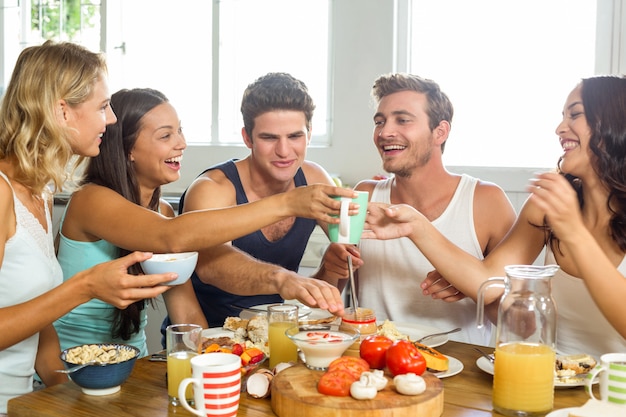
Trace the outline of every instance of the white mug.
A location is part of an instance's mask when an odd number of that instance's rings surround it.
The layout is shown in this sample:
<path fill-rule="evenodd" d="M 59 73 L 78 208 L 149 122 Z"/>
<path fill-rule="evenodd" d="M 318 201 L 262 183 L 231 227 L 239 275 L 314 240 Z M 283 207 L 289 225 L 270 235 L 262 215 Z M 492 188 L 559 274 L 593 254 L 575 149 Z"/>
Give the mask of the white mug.
<path fill-rule="evenodd" d="M 238 411 L 241 387 L 241 357 L 230 353 L 215 352 L 198 355 L 191 359 L 192 377 L 183 379 L 179 386 L 179 398 L 183 407 L 195 415 L 207 417 L 235 417 Z M 184 394 L 189 383 L 194 385 L 194 399 L 196 408 L 192 408 L 187 401 Z"/>
<path fill-rule="evenodd" d="M 608 353 L 601 356 L 599 364 L 591 370 L 587 377 L 586 384 L 586 389 L 590 397 L 595 399 L 592 389 L 592 385 L 595 378 L 599 375 L 599 382 L 600 400 L 626 406 L 626 353 Z"/>

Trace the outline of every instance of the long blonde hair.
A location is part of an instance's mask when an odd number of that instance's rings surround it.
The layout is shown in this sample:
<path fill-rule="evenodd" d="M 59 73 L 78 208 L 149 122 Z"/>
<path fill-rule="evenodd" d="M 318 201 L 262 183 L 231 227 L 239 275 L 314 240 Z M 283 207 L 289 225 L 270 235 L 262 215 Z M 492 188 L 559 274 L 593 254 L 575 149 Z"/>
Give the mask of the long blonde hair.
<path fill-rule="evenodd" d="M 57 43 L 48 40 L 43 45 L 26 48 L 18 58 L 12 76 L 0 105 L 0 159 L 14 159 L 17 164 L 15 179 L 33 190 L 33 193 L 41 193 L 51 182 L 55 191 L 62 191 L 65 182 L 69 176 L 67 168 L 73 154 L 70 143 L 74 133 L 71 129 L 59 124 L 58 101 L 62 99 L 70 106 L 76 106 L 86 101 L 90 96 L 97 81 L 107 74 L 106 62 L 102 54 L 92 52 L 81 46 L 69 42 Z"/>

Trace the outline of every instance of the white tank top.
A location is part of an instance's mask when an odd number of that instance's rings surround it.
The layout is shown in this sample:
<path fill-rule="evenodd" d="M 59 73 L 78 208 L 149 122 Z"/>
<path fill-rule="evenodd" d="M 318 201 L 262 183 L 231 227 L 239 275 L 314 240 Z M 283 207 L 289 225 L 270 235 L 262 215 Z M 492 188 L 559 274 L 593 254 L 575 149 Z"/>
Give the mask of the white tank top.
<path fill-rule="evenodd" d="M 469 297 L 457 302 L 448 303 L 423 295 L 420 286 L 427 273 L 435 269 L 431 264 L 408 238 L 386 240 L 362 239 L 360 244 L 361 256 L 365 264 L 358 269 L 358 298 L 361 306 L 373 309 L 378 320 L 390 319 L 395 322 L 431 326 L 444 331 L 460 326 L 463 331 L 448 336 L 452 340 L 488 346 L 491 342 L 491 323 L 478 330 L 476 324 L 476 303 Z M 431 223 L 447 238 L 456 245 L 479 259 L 484 259 L 474 227 L 473 214 L 474 192 L 478 179 L 463 174 L 453 197 L 445 211 Z M 377 183 L 372 195 L 370 201 L 390 203 L 390 192 L 394 178 Z"/>
<path fill-rule="evenodd" d="M 598 359 L 603 353 L 618 352 L 626 352 L 626 341 L 611 325 L 599 309 L 591 296 L 582 279 L 570 275 L 559 269 L 552 280 L 552 295 L 557 308 L 557 352 L 566 354 L 587 353 Z M 553 253 L 547 246 L 544 265 L 557 264 Z M 626 275 L 626 257 L 617 268 L 622 275 Z"/>
<path fill-rule="evenodd" d="M 40 223 L 13 193 L 16 221 L 16 234 L 8 239 L 5 245 L 4 256 L 0 270 L 0 308 L 15 305 L 32 299 L 50 290 L 62 282 L 62 272 L 54 253 L 51 218 L 47 201 L 45 207 L 48 233 L 46 233 Z M 38 333 L 6 349 L 0 351 L 0 413 L 6 413 L 8 400 L 31 391 L 34 372 L 34 366 L 39 340 Z M 0 176 L 9 182 L 6 176 L 0 171 Z"/>

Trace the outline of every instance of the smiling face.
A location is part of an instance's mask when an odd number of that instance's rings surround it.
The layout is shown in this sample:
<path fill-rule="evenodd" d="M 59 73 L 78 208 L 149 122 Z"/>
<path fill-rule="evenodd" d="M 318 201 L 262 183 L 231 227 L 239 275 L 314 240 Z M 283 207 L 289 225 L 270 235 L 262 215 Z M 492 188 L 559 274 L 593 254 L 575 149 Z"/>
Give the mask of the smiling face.
<path fill-rule="evenodd" d="M 414 170 L 427 164 L 433 154 L 440 146 L 439 138 L 435 131 L 430 130 L 428 116 L 426 112 L 427 100 L 424 94 L 413 91 L 401 91 L 384 96 L 380 101 L 374 119 L 374 126 L 373 139 L 381 156 L 385 171 L 401 176 L 410 176 Z"/>
<path fill-rule="evenodd" d="M 560 166 L 562 171 L 576 176 L 580 176 L 582 172 L 587 172 L 589 168 L 590 158 L 589 142 L 591 135 L 591 131 L 584 113 L 584 107 L 582 102 L 581 91 L 582 86 L 578 85 L 569 95 L 564 106 L 563 113 L 563 119 L 556 129 L 556 133 L 559 137 L 560 142 L 564 152 Z"/>
<path fill-rule="evenodd" d="M 271 182 L 292 182 L 297 171 L 302 165 L 306 156 L 306 149 L 310 141 L 311 133 L 307 129 L 306 119 L 304 113 L 300 111 L 284 110 L 278 110 L 264 113 L 256 117 L 251 139 L 242 128 L 245 145 L 252 150 L 250 158 L 255 174 Z"/>
<path fill-rule="evenodd" d="M 110 97 L 107 82 L 102 76 L 95 84 L 92 93 L 88 99 L 82 103 L 74 106 L 70 106 L 66 104 L 62 105 L 66 125 L 75 132 L 70 144 L 74 154 L 82 156 L 94 157 L 100 153 L 99 147 L 102 135 L 106 131 L 106 126 L 115 123 L 117 119 L 110 105 Z"/>
<path fill-rule="evenodd" d="M 186 143 L 178 116 L 173 106 L 168 102 L 164 102 L 146 113 L 141 120 L 141 128 L 138 134 L 137 139 L 131 151 L 130 156 L 140 187 L 150 192 L 162 185 L 170 183 L 179 179 L 183 152 L 186 147 Z"/>

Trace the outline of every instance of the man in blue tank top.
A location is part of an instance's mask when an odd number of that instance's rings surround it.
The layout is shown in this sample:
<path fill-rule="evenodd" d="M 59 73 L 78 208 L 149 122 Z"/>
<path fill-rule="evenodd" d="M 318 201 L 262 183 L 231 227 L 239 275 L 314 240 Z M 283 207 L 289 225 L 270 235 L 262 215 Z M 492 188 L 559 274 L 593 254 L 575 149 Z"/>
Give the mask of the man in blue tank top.
<path fill-rule="evenodd" d="M 307 147 L 311 138 L 311 121 L 315 106 L 304 83 L 285 73 L 269 73 L 250 84 L 244 93 L 241 107 L 244 123 L 242 134 L 245 145 L 250 149 L 250 154 L 242 160 L 230 160 L 207 169 L 194 181 L 181 198 L 179 212 L 222 207 L 243 204 L 309 184 L 320 183 L 335 184 L 323 167 L 305 160 Z M 297 272 L 309 238 L 316 225 L 316 220 L 301 218 L 288 218 L 224 245 L 201 252 L 197 268 L 192 278 L 194 289 L 210 327 L 222 326 L 226 317 L 239 315 L 242 307 L 281 302 L 285 299 L 297 299 L 306 304 L 326 309 L 335 314 L 343 315 L 343 306 L 339 290 L 320 278 L 331 281 L 347 274 L 347 268 L 344 264 L 320 266 L 313 278 L 300 276 Z M 316 298 L 326 300 L 328 305 L 317 302 Z M 327 224 L 320 224 L 326 233 Z"/>

